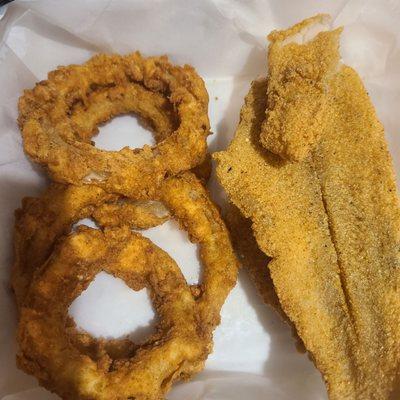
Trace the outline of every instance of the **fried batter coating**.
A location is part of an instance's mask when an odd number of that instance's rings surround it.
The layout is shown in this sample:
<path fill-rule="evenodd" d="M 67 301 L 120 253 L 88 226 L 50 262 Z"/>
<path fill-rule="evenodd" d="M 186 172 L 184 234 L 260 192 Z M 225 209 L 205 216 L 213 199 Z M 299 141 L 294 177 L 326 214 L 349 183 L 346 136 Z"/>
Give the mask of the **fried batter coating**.
<path fill-rule="evenodd" d="M 174 381 L 188 378 L 203 368 L 204 362 L 211 348 L 211 332 L 203 329 L 198 316 L 198 309 L 189 287 L 175 262 L 164 252 L 145 238 L 127 228 L 109 229 L 101 231 L 81 226 L 77 232 L 68 236 L 58 244 L 51 256 L 36 274 L 21 312 L 18 334 L 20 349 L 18 356 L 18 365 L 27 372 L 36 376 L 42 385 L 58 394 L 64 399 L 96 399 L 113 400 L 130 399 L 155 400 L 162 399 Z M 103 270 L 122 279 L 134 290 L 149 289 L 153 303 L 160 318 L 156 332 L 128 358 L 113 358 L 105 351 L 93 355 L 82 351 L 82 347 L 75 347 L 74 335 L 81 335 L 74 328 L 65 326 L 68 319 L 68 307 L 81 292 L 86 289 L 97 273 Z"/>
<path fill-rule="evenodd" d="M 231 235 L 231 240 L 242 267 L 247 271 L 252 282 L 265 304 L 271 306 L 279 315 L 284 322 L 290 326 L 297 350 L 303 354 L 306 350 L 303 343 L 299 337 L 294 326 L 282 309 L 274 287 L 268 266 L 270 258 L 261 251 L 254 236 L 251 220 L 244 217 L 238 208 L 233 204 L 229 202 L 224 216 Z"/>
<path fill-rule="evenodd" d="M 392 163 L 385 140 L 384 131 L 361 80 L 357 73 L 349 67 L 343 67 L 331 82 L 330 117 L 319 146 L 312 158 L 312 165 L 319 180 L 326 213 L 328 218 L 331 238 L 336 250 L 343 288 L 353 329 L 357 338 L 356 346 L 360 367 L 358 383 L 358 398 L 389 399 L 397 380 L 398 386 L 400 375 L 400 208 Z"/>
<path fill-rule="evenodd" d="M 269 263 L 270 271 L 282 308 L 294 324 L 307 349 L 311 352 L 317 365 L 330 385 L 330 389 L 340 394 L 342 399 L 347 399 L 355 390 L 353 376 L 355 369 L 352 348 L 354 342 L 352 332 L 348 328 L 350 319 L 346 309 L 346 300 L 342 290 L 338 265 L 335 250 L 330 239 L 329 228 L 323 205 L 319 184 L 309 165 L 304 163 L 289 163 L 264 149 L 259 142 L 259 133 L 265 114 L 266 101 L 265 96 L 267 87 L 266 80 L 253 83 L 241 112 L 241 120 L 233 140 L 226 151 L 214 154 L 218 163 L 217 174 L 230 199 L 241 211 L 245 216 L 253 221 L 253 230 L 261 250 L 273 259 Z"/>
<path fill-rule="evenodd" d="M 245 268 L 262 299 L 266 304 L 270 305 L 274 308 L 286 319 L 286 316 L 281 309 L 280 303 L 275 291 L 268 267 L 269 257 L 264 254 L 259 248 L 253 233 L 251 226 L 251 220 L 245 217 L 235 205 L 229 203 L 224 216 L 230 232 L 233 245 L 243 268 Z"/>
<path fill-rule="evenodd" d="M 122 194 L 134 199 L 152 199 L 166 175 L 173 175 L 192 168 L 203 162 L 207 152 L 206 138 L 209 133 L 208 106 L 208 95 L 203 81 L 191 66 L 172 66 L 165 57 L 143 58 L 138 52 L 126 56 L 112 55 L 97 55 L 84 64 L 62 67 L 50 73 L 47 80 L 38 83 L 34 89 L 25 91 L 19 102 L 19 124 L 24 141 L 24 149 L 33 160 L 45 166 L 54 180 L 64 183 L 83 184 L 94 183 L 109 192 Z M 105 122 L 116 115 L 129 112 L 136 113 L 154 129 L 157 142 L 155 147 L 145 146 L 141 149 L 124 148 L 119 151 L 107 151 L 95 148 L 90 138 L 97 132 L 98 124 Z"/>
<path fill-rule="evenodd" d="M 55 242 L 63 235 L 67 234 L 75 223 L 84 218 L 94 218 L 101 227 L 128 225 L 133 228 L 147 228 L 161 224 L 169 218 L 169 214 L 159 202 L 135 202 L 128 199 L 123 199 L 118 196 L 109 194 L 102 189 L 93 185 L 81 186 L 53 184 L 38 198 L 24 198 L 22 202 L 22 208 L 15 211 L 14 246 L 14 254 L 15 258 L 12 271 L 12 285 L 18 304 L 22 302 L 35 270 L 42 265 L 52 252 Z"/>
<path fill-rule="evenodd" d="M 162 399 L 174 380 L 187 378 L 201 369 L 212 348 L 212 333 L 220 321 L 220 310 L 228 294 L 236 283 L 238 264 L 232 248 L 228 232 L 215 206 L 198 178 L 193 173 L 187 172 L 164 180 L 156 200 L 141 202 L 121 202 L 120 198 L 94 186 L 66 186 L 54 183 L 39 199 L 25 199 L 23 209 L 17 211 L 16 236 L 16 261 L 14 267 L 13 282 L 20 308 L 19 338 L 20 350 L 17 363 L 25 371 L 37 377 L 42 385 L 67 399 L 120 399 L 124 398 L 147 399 Z M 77 332 L 74 324 L 67 314 L 69 304 L 85 289 L 96 274 L 102 269 L 122 278 L 135 290 L 143 288 L 137 283 L 149 278 L 148 285 L 167 285 L 168 292 L 160 295 L 156 286 L 153 297 L 158 311 L 163 319 L 158 333 L 142 346 L 125 340 L 97 340 L 84 332 Z M 167 279 L 164 275 L 172 268 L 166 254 L 145 239 L 129 232 L 132 225 L 137 224 L 135 206 L 138 210 L 137 219 L 144 223 L 163 220 L 173 215 L 188 233 L 191 240 L 200 246 L 200 257 L 204 267 L 202 281 L 197 287 L 190 287 L 185 283 L 185 298 L 169 293 L 181 289 L 181 277 L 174 275 Z M 78 233 L 62 238 L 76 220 L 91 215 L 102 226 L 123 226 L 118 229 L 105 228 L 104 232 L 78 226 Z M 161 314 L 167 306 L 169 311 L 183 314 L 171 322 L 169 313 Z M 50 311 L 48 298 L 57 304 Z M 157 252 L 162 252 L 166 257 L 160 257 Z"/>
<path fill-rule="evenodd" d="M 213 329 L 220 323 L 220 310 L 225 301 L 227 296 L 236 283 L 238 270 L 238 262 L 233 250 L 228 231 L 220 215 L 218 208 L 212 201 L 208 192 L 193 173 L 186 172 L 166 180 L 162 186 L 160 199 L 180 225 L 188 234 L 191 242 L 199 244 L 199 254 L 203 267 L 201 283 L 196 291 L 197 302 L 203 323 Z"/>
<path fill-rule="evenodd" d="M 118 227 L 127 225 L 134 229 L 147 229 L 160 225 L 170 218 L 170 213 L 160 201 L 156 200 L 136 201 L 119 196 L 109 194 L 102 189 L 92 185 L 78 186 L 53 183 L 39 198 L 23 198 L 22 207 L 15 212 L 14 242 L 14 254 L 15 258 L 12 271 L 12 286 L 19 305 L 28 286 L 34 270 L 42 264 L 50 254 L 54 244 L 59 237 L 68 233 L 71 229 L 73 224 L 84 218 L 92 218 L 101 227 Z M 204 184 L 209 178 L 211 171 L 211 158 L 208 153 L 203 163 L 196 167 L 193 171 Z"/>
<path fill-rule="evenodd" d="M 134 201 L 109 194 L 100 188 L 91 185 L 81 186 L 53 184 L 38 198 L 25 198 L 21 209 L 16 211 L 14 242 L 15 258 L 12 275 L 12 285 L 19 305 L 22 302 L 35 270 L 49 257 L 57 239 L 69 232 L 73 224 L 84 218 L 92 218 L 101 228 L 127 226 L 136 229 L 146 229 L 160 225 L 173 216 L 188 233 L 192 241 L 200 245 L 200 256 L 204 266 L 203 283 L 196 291 L 199 298 L 206 304 L 204 312 L 204 321 L 215 327 L 220 322 L 219 311 L 226 297 L 236 282 L 238 265 L 233 251 L 228 232 L 218 210 L 200 180 L 192 173 L 188 172 L 178 176 L 167 179 L 154 200 L 142 201 Z"/>
<path fill-rule="evenodd" d="M 321 32 L 313 37 L 317 30 L 328 28 L 329 16 L 321 14 L 310 18 L 284 31 L 274 31 L 267 37 L 270 41 L 268 56 L 268 80 L 266 118 L 262 125 L 260 136 L 261 142 L 265 148 L 286 159 L 297 161 L 304 159 L 317 144 L 324 130 L 329 86 L 329 81 L 337 68 L 340 57 L 338 49 L 341 28 L 331 31 Z"/>
<path fill-rule="evenodd" d="M 97 223 L 103 227 L 118 227 L 126 225 L 136 229 L 146 229 L 160 225 L 170 218 L 170 213 L 161 202 L 155 200 L 139 201 L 132 201 L 129 199 L 124 198 L 114 202 L 104 203 L 94 210 L 92 216 Z"/>
<path fill-rule="evenodd" d="M 302 162 L 290 163 L 264 149 L 259 143 L 259 133 L 265 116 L 267 80 L 254 82 L 241 111 L 241 120 L 234 139 L 227 150 L 214 155 L 218 162 L 217 174 L 231 201 L 250 219 L 260 249 L 273 259 L 268 264 L 276 291 L 283 309 L 295 326 L 308 351 L 325 378 L 331 400 L 388 399 L 398 377 L 400 354 L 400 237 L 400 213 L 390 158 L 386 146 L 382 127 L 359 78 L 351 68 L 343 67 L 331 83 L 332 95 L 329 99 L 330 121 L 322 135 L 320 144 L 311 158 Z"/>

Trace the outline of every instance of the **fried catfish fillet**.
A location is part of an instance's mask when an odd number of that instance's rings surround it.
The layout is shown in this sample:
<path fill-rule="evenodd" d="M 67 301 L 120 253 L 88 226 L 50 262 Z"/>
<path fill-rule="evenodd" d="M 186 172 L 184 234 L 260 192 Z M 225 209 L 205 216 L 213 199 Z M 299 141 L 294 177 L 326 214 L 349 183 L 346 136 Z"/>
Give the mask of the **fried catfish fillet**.
<path fill-rule="evenodd" d="M 316 150 L 302 162 L 289 162 L 263 148 L 259 140 L 260 131 L 265 117 L 267 85 L 267 79 L 253 82 L 241 112 L 241 119 L 234 138 L 227 150 L 213 155 L 217 161 L 217 175 L 230 199 L 252 223 L 252 227 L 260 249 L 273 259 L 268 264 L 275 289 L 284 312 L 294 324 L 299 335 L 325 380 L 331 400 L 388 399 L 398 377 L 400 353 L 400 213 L 393 172 L 381 125 L 359 77 L 351 68 L 343 66 L 332 80 L 328 119 Z"/>

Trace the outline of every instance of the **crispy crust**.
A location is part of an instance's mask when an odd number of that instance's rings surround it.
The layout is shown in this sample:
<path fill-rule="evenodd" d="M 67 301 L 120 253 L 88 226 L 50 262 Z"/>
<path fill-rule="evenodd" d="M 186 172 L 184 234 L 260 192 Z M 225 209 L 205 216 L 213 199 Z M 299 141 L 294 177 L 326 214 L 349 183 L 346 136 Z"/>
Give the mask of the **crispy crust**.
<path fill-rule="evenodd" d="M 215 154 L 218 164 L 216 174 L 231 200 L 252 223 L 252 227 L 260 249 L 271 257 L 272 261 L 268 264 L 273 282 L 283 310 L 295 325 L 298 333 L 323 375 L 336 399 L 351 399 L 356 390 L 355 373 L 357 369 L 353 350 L 354 338 L 351 329 L 350 317 L 346 311 L 346 300 L 342 289 L 335 250 L 330 240 L 328 224 L 322 202 L 319 186 L 308 164 L 285 162 L 278 156 L 265 150 L 258 141 L 261 125 L 265 115 L 267 80 L 254 81 L 241 111 L 241 120 L 233 140 L 226 151 Z"/>
<path fill-rule="evenodd" d="M 103 203 L 97 208 L 93 210 L 92 216 L 96 223 L 102 227 L 119 227 L 125 225 L 129 226 L 134 229 L 148 229 L 160 225 L 170 218 L 170 213 L 161 202 L 156 200 L 136 201 L 131 201 L 130 199 L 122 198 L 122 199 L 112 202 Z"/>
<path fill-rule="evenodd" d="M 270 259 L 266 254 L 261 251 L 258 245 L 252 229 L 252 223 L 249 218 L 245 218 L 238 208 L 233 203 L 228 203 L 224 216 L 225 220 L 230 231 L 233 245 L 241 265 L 247 272 L 258 293 L 266 305 L 270 306 L 278 313 L 282 320 L 290 326 L 293 336 L 296 341 L 296 349 L 303 354 L 306 350 L 302 341 L 298 335 L 293 324 L 282 309 L 274 287 L 268 266 Z"/>
<path fill-rule="evenodd" d="M 188 378 L 203 367 L 204 361 L 212 348 L 212 332 L 220 321 L 220 310 L 228 294 L 236 283 L 238 264 L 231 245 L 229 235 L 216 207 L 212 202 L 206 190 L 193 173 L 187 172 L 165 180 L 155 201 L 120 203 L 119 197 L 94 186 L 68 186 L 53 184 L 39 199 L 25 198 L 23 208 L 17 211 L 16 236 L 15 242 L 16 258 L 13 275 L 13 284 L 20 308 L 19 340 L 20 346 L 18 365 L 27 372 L 37 377 L 42 385 L 68 399 L 116 399 L 133 397 L 137 399 L 160 399 L 175 379 Z M 191 241 L 199 244 L 201 260 L 204 266 L 202 282 L 192 288 L 185 283 L 185 304 L 173 294 L 166 293 L 157 301 L 157 290 L 153 299 L 162 319 L 160 331 L 143 346 L 138 346 L 127 340 L 96 340 L 86 333 L 78 332 L 66 313 L 69 305 L 88 285 L 101 268 L 125 279 L 132 288 L 139 291 L 134 268 L 157 268 L 165 274 L 171 266 L 168 256 L 145 239 L 130 232 L 131 224 L 137 224 L 134 210 L 139 210 L 138 218 L 144 225 L 149 221 L 153 227 L 153 217 L 160 223 L 172 215 L 188 233 Z M 62 238 L 76 220 L 91 216 L 101 225 L 123 227 L 119 228 L 105 228 L 104 232 L 78 226 L 78 233 Z M 169 307 L 174 311 L 182 310 L 180 322 L 186 321 L 180 328 L 169 322 L 164 311 L 170 298 L 174 303 Z M 173 281 L 182 291 L 181 277 L 173 276 L 163 279 L 160 285 L 167 285 L 165 290 L 174 291 Z M 149 267 L 148 259 L 155 251 L 165 256 L 157 256 Z M 49 311 L 50 303 L 42 297 L 49 296 L 55 304 Z M 138 252 L 130 254 L 130 250 L 138 248 Z M 121 385 L 121 390 L 116 390 L 116 384 Z M 159 284 L 152 278 L 150 284 Z M 52 330 L 43 332 L 50 325 Z M 163 213 L 158 215 L 161 206 Z"/>
<path fill-rule="evenodd" d="M 268 56 L 268 78 L 266 118 L 261 127 L 260 140 L 263 146 L 270 151 L 288 160 L 299 161 L 307 157 L 317 145 L 324 130 L 327 117 L 329 82 L 338 68 L 340 56 L 338 51 L 341 28 L 331 31 L 324 31 L 317 34 L 313 39 L 308 41 L 304 39 L 307 31 L 318 25 L 328 27 L 326 15 L 321 14 L 306 20 L 286 30 L 272 32 L 268 37 L 270 41 Z M 300 39 L 301 43 L 296 43 L 296 39 Z"/>
<path fill-rule="evenodd" d="M 57 184 L 53 183 L 39 198 L 23 198 L 22 207 L 15 212 L 14 244 L 14 251 L 15 257 L 12 272 L 12 285 L 18 304 L 22 302 L 35 270 L 41 266 L 50 255 L 57 240 L 71 230 L 73 224 L 84 218 L 93 218 L 102 227 L 120 226 L 126 223 L 133 228 L 145 229 L 161 224 L 169 218 L 168 212 L 157 202 L 135 202 L 128 199 L 123 199 L 118 196 L 109 194 L 102 189 L 92 185 L 80 186 Z"/>
<path fill-rule="evenodd" d="M 264 149 L 258 141 L 261 124 L 264 119 L 266 80 L 254 82 L 241 111 L 241 120 L 234 139 L 226 151 L 217 153 L 217 174 L 230 199 L 252 222 L 252 227 L 261 250 L 273 258 L 268 265 L 282 308 L 295 325 L 298 333 L 325 378 L 331 400 L 367 398 L 388 399 L 399 381 L 400 339 L 400 298 L 399 294 L 400 280 L 400 211 L 392 166 L 384 139 L 384 132 L 360 79 L 351 67 L 343 67 L 331 82 L 332 94 L 330 101 L 331 123 L 327 126 L 318 148 L 310 159 L 294 163 L 285 161 Z"/>
<path fill-rule="evenodd" d="M 202 321 L 212 329 L 220 323 L 220 310 L 227 296 L 236 283 L 238 270 L 238 262 L 233 250 L 228 231 L 216 206 L 212 201 L 209 194 L 193 173 L 187 172 L 166 180 L 161 189 L 160 201 L 164 204 L 171 214 L 188 233 L 190 240 L 199 245 L 199 254 L 203 267 L 201 285 L 194 291 L 200 310 Z"/>
<path fill-rule="evenodd" d="M 50 255 L 57 239 L 69 232 L 74 223 L 83 218 L 93 218 L 100 227 L 117 227 L 126 225 L 132 228 L 147 229 L 161 224 L 173 216 L 188 233 L 191 240 L 200 245 L 200 256 L 204 265 L 203 282 L 195 291 L 204 309 L 204 321 L 215 327 L 219 322 L 219 311 L 229 292 L 236 282 L 238 265 L 232 249 L 229 234 L 221 218 L 218 210 L 204 187 L 193 173 L 188 172 L 166 180 L 154 200 L 139 202 L 109 194 L 100 188 L 91 185 L 80 186 L 53 184 L 38 198 L 25 198 L 21 209 L 16 211 L 15 235 L 14 243 L 15 255 L 12 277 L 12 285 L 19 305 L 22 302 L 34 272 Z"/>
<path fill-rule="evenodd" d="M 207 113 L 208 95 L 202 80 L 191 66 L 178 67 L 171 65 L 165 57 L 143 58 L 138 52 L 126 56 L 112 55 L 97 55 L 82 65 L 63 67 L 49 73 L 48 80 L 39 82 L 34 89 L 25 91 L 19 102 L 19 124 L 24 141 L 24 149 L 33 160 L 47 167 L 52 178 L 58 182 L 78 184 L 93 183 L 112 193 L 119 193 L 135 199 L 151 199 L 166 176 L 190 169 L 201 163 L 206 155 L 206 138 L 209 133 L 209 122 Z M 144 146 L 141 150 L 127 148 L 114 152 L 97 149 L 90 141 L 98 126 L 119 113 L 136 112 L 156 131 L 157 146 Z"/>
<path fill-rule="evenodd" d="M 70 235 L 57 245 L 50 258 L 36 273 L 28 293 L 27 300 L 22 308 L 18 332 L 20 350 L 17 358 L 19 367 L 36 376 L 42 385 L 66 399 L 94 399 L 115 400 L 132 398 L 139 399 L 162 399 L 174 381 L 189 377 L 203 368 L 204 362 L 211 348 L 211 331 L 204 330 L 199 318 L 196 303 L 177 265 L 168 255 L 145 238 L 127 228 L 107 229 L 104 232 L 81 226 L 77 232 Z M 94 356 L 75 345 L 75 335 L 80 335 L 72 326 L 66 327 L 69 305 L 89 284 L 101 269 L 120 278 L 135 291 L 145 287 L 149 289 L 153 303 L 160 318 L 156 333 L 149 338 L 146 343 L 137 347 L 132 355 L 114 360 L 105 348 Z M 122 353 L 127 349 L 123 346 Z"/>
<path fill-rule="evenodd" d="M 281 309 L 278 297 L 275 291 L 268 267 L 269 257 L 262 252 L 259 248 L 253 233 L 251 226 L 252 224 L 250 219 L 244 217 L 238 208 L 230 202 L 227 206 L 224 217 L 230 231 L 233 245 L 243 268 L 247 271 L 251 279 L 263 301 L 277 310 L 284 319 L 288 319 Z"/>

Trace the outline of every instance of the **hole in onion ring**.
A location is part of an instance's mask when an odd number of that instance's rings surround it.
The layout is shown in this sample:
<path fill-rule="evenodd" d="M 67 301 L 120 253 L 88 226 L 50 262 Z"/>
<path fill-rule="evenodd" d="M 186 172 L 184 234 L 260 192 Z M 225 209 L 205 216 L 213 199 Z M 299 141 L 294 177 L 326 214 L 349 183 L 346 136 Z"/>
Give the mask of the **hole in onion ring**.
<path fill-rule="evenodd" d="M 147 144 L 152 146 L 156 144 L 152 133 L 139 117 L 133 114 L 129 114 L 116 117 L 99 127 L 99 132 L 96 136 L 92 138 L 96 147 L 104 150 L 117 151 L 127 146 L 131 148 L 140 148 Z"/>
<path fill-rule="evenodd" d="M 154 311 L 152 304 L 146 289 L 135 291 L 128 287 L 124 281 L 104 272 L 100 272 L 95 278 L 84 292 L 72 302 L 69 308 L 69 314 L 75 322 L 78 329 L 86 332 L 97 338 L 103 337 L 107 339 L 127 337 L 135 343 L 140 344 L 144 342 L 148 336 L 154 333 L 157 320 L 157 316 Z"/>
<path fill-rule="evenodd" d="M 191 243 L 186 231 L 182 229 L 180 229 L 178 224 L 175 220 L 171 219 L 159 226 L 147 230 L 139 231 L 142 235 L 150 239 L 152 242 L 165 251 L 172 257 L 180 268 L 188 284 L 198 284 L 201 280 L 201 275 L 202 267 L 198 256 L 199 249 L 197 244 Z M 180 246 L 176 246 L 178 242 Z"/>

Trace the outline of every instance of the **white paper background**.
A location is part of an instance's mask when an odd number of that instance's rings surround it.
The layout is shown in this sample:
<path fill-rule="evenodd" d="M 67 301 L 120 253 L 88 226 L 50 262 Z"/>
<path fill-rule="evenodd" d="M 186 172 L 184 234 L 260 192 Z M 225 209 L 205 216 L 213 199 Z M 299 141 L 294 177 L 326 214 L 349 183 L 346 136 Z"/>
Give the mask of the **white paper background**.
<path fill-rule="evenodd" d="M 225 148 L 231 137 L 238 120 L 239 110 L 251 80 L 266 73 L 265 61 L 266 35 L 270 30 L 285 27 L 318 12 L 328 12 L 335 18 L 334 25 L 346 24 L 341 47 L 344 61 L 357 69 L 363 78 L 384 125 L 397 172 L 400 168 L 399 140 L 400 122 L 398 115 L 400 103 L 400 2 L 396 0 L 358 0 L 318 1 L 262 0 L 234 1 L 229 0 L 117 1 L 91 0 L 48 1 L 20 1 L 11 4 L 0 23 L 0 324 L 0 400 L 45 400 L 58 398 L 38 387 L 34 379 L 17 370 L 15 366 L 15 338 L 16 312 L 9 286 L 9 273 L 12 260 L 12 238 L 13 210 L 19 206 L 22 197 L 39 194 L 46 182 L 37 167 L 27 161 L 22 151 L 20 136 L 15 121 L 17 117 L 16 102 L 23 89 L 30 87 L 58 65 L 83 62 L 95 52 L 127 52 L 139 50 L 146 55 L 167 53 L 173 62 L 193 64 L 205 79 L 210 96 L 209 112 L 214 134 L 209 141 L 211 151 Z M 319 374 L 305 355 L 296 352 L 289 328 L 267 307 L 260 301 L 243 271 L 238 284 L 227 300 L 222 312 L 222 324 L 215 332 L 215 349 L 206 364 L 206 370 L 190 383 L 177 385 L 168 397 L 173 400 L 228 399 L 321 400 L 327 397 Z M 77 323 L 96 334 L 117 336 L 132 331 L 138 325 L 146 326 L 153 316 L 145 293 L 131 292 L 123 283 L 102 274 L 72 306 Z M 189 281 L 196 281 L 199 267 L 195 246 L 189 244 L 185 233 L 178 231 L 172 222 L 161 227 L 144 233 L 175 258 Z M 95 143 L 103 148 L 116 149 L 128 144 L 135 146 L 151 141 L 132 117 L 120 117 L 103 128 Z M 213 180 L 210 185 L 217 200 L 222 194 Z"/>

